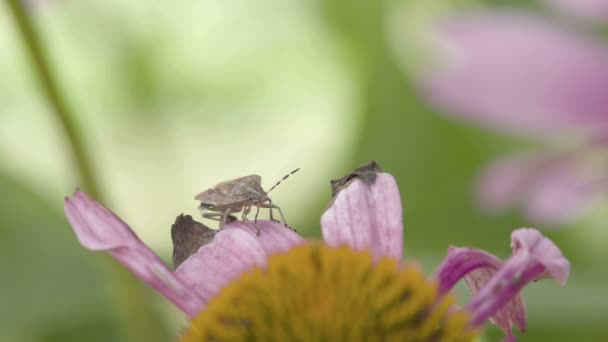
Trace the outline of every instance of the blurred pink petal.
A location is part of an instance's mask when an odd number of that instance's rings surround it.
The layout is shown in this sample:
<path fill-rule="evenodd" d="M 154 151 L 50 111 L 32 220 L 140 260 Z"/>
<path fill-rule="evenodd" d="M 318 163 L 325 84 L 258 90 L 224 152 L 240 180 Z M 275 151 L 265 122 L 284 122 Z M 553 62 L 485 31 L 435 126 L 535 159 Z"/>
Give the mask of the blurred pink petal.
<path fill-rule="evenodd" d="M 595 180 L 586 175 L 575 165 L 570 164 L 548 170 L 533 186 L 528 195 L 525 213 L 531 220 L 548 225 L 553 225 L 565 223 L 571 223 L 575 221 L 598 199 L 606 189 L 600 184 L 600 180 Z"/>
<path fill-rule="evenodd" d="M 608 97 L 604 94 L 608 86 L 608 52 L 603 45 L 533 17 L 506 11 L 453 16 L 441 26 L 437 36 L 444 59 L 439 67 L 422 76 L 421 83 L 430 99 L 449 115 L 454 115 L 481 125 L 517 134 L 555 135 L 556 130 L 567 131 L 571 134 L 590 133 L 606 135 L 608 131 Z"/>
<path fill-rule="evenodd" d="M 572 15 L 593 20 L 604 21 L 608 19 L 608 1 L 604 0 L 544 0 L 544 2 L 562 11 L 566 15 Z"/>
<path fill-rule="evenodd" d="M 544 278 L 554 278 L 564 285 L 569 275 L 570 267 L 569 261 L 563 256 L 560 249 L 550 240 L 534 229 L 518 229 L 512 233 L 513 254 L 475 295 L 466 308 L 473 314 L 472 321 L 473 326 L 480 325 L 508 302 L 515 297 L 526 284 Z"/>
<path fill-rule="evenodd" d="M 205 304 L 232 280 L 244 272 L 249 270 L 254 266 L 266 266 L 266 260 L 271 254 L 285 252 L 295 245 L 305 243 L 304 239 L 280 223 L 263 220 L 256 223 L 261 232 L 256 238 L 256 232 L 252 227 L 240 221 L 228 224 L 214 236 L 213 241 L 201 247 L 196 254 L 191 256 L 179 266 L 175 273 L 180 278 L 203 299 Z"/>
<path fill-rule="evenodd" d="M 478 184 L 477 199 L 480 206 L 489 211 L 501 211 L 522 202 L 530 184 L 534 182 L 543 172 L 556 158 L 552 155 L 547 155 L 539 153 L 529 153 L 525 154 L 514 154 L 494 161 L 484 169 L 479 178 Z"/>
<path fill-rule="evenodd" d="M 193 316 L 197 313 L 202 304 L 202 298 L 194 292 L 178 277 L 173 274 L 156 254 L 145 245 L 134 233 L 129 226 L 108 210 L 82 192 L 77 190 L 72 199 L 65 198 L 65 213 L 79 240 L 83 246 L 89 249 L 106 251 L 136 275 L 165 296 L 188 315 Z"/>
<path fill-rule="evenodd" d="M 498 271 L 502 265 L 502 261 L 495 256 L 482 250 L 471 248 L 459 248 L 451 246 L 448 251 L 448 255 L 439 267 L 436 273 L 436 277 L 439 282 L 439 289 L 440 293 L 446 293 L 455 285 L 457 281 L 463 278 L 467 284 L 473 296 L 480 291 Z M 517 326 L 521 331 L 525 331 L 526 323 L 526 317 L 524 301 L 522 294 L 518 294 L 490 317 L 491 322 L 498 326 L 504 331 L 507 336 L 511 336 L 512 332 L 512 325 Z"/>
<path fill-rule="evenodd" d="M 403 247 L 403 229 L 402 206 L 398 186 L 393 176 L 387 173 L 378 173 L 373 182 L 357 178 L 352 180 L 349 184 L 336 194 L 330 206 L 321 217 L 321 226 L 324 239 L 330 246 L 335 247 L 346 245 L 355 250 L 371 250 L 375 258 L 390 257 L 396 260 L 401 260 Z"/>
<path fill-rule="evenodd" d="M 515 206 L 522 206 L 527 216 L 532 220 L 546 226 L 569 223 L 583 214 L 606 189 L 598 175 L 592 175 L 576 157 L 578 156 L 554 153 L 529 153 L 509 156 L 494 162 L 482 172 L 478 186 L 478 203 L 484 208 L 491 211 L 499 211 Z"/>

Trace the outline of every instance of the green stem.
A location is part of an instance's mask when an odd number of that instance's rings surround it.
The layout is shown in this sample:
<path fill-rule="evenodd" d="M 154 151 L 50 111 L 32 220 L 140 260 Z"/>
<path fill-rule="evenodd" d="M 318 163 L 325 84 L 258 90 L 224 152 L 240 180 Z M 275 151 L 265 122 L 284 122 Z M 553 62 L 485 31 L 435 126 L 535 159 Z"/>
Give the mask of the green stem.
<path fill-rule="evenodd" d="M 93 165 L 86 152 L 82 137 L 73 119 L 75 115 L 70 109 L 60 91 L 50 67 L 40 38 L 26 9 L 23 0 L 8 0 L 8 4 L 24 42 L 26 48 L 31 56 L 34 70 L 39 80 L 43 92 L 52 107 L 52 111 L 68 141 L 73 165 L 78 170 L 82 187 L 93 197 L 103 202 L 101 198 L 101 192 L 95 177 Z M 109 290 L 116 303 L 118 309 L 125 319 L 124 326 L 126 330 L 128 341 L 164 341 L 168 340 L 167 334 L 152 304 L 147 298 L 145 289 L 139 281 L 113 260 L 108 257 L 103 259 L 106 272 L 110 274 L 113 280 L 109 285 Z"/>
<path fill-rule="evenodd" d="M 33 66 L 41 84 L 42 89 L 52 108 L 54 114 L 64 132 L 72 151 L 72 161 L 79 171 L 81 179 L 81 185 L 92 197 L 101 200 L 98 185 L 95 180 L 92 164 L 86 153 L 79 133 L 75 123 L 72 119 L 75 117 L 58 90 L 57 83 L 52 74 L 41 44 L 40 39 L 28 14 L 25 9 L 23 0 L 8 0 L 11 9 L 17 25 L 26 46 L 33 60 Z"/>

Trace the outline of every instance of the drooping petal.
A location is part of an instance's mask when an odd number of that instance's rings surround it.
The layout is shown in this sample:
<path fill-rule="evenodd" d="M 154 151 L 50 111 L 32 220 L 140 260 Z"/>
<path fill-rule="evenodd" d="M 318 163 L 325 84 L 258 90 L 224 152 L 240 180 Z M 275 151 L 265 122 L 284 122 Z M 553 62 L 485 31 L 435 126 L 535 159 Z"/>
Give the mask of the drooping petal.
<path fill-rule="evenodd" d="M 526 314 L 524 298 L 522 294 L 520 292 L 509 301 L 501 308 L 497 310 L 494 314 L 489 317 L 490 322 L 491 322 L 500 328 L 508 336 L 512 336 L 512 325 L 516 326 L 522 332 L 526 330 Z M 482 268 L 471 272 L 471 273 L 464 277 L 466 284 L 474 297 L 489 281 L 494 276 L 498 270 L 489 268 Z"/>
<path fill-rule="evenodd" d="M 346 245 L 356 250 L 371 250 L 375 258 L 390 257 L 398 260 L 402 259 L 403 238 L 402 205 L 398 187 L 394 178 L 389 173 L 378 173 L 373 181 L 356 178 L 351 181 L 336 194 L 330 206 L 321 217 L 321 226 L 324 239 L 330 246 L 335 247 Z"/>
<path fill-rule="evenodd" d="M 592 20 L 603 21 L 608 20 L 608 1 L 604 0 L 544 0 L 544 2 L 562 11 L 566 15 L 573 15 Z"/>
<path fill-rule="evenodd" d="M 179 266 L 175 273 L 180 278 L 202 298 L 205 304 L 226 285 L 245 271 L 249 270 L 254 266 L 265 266 L 267 257 L 272 254 L 287 251 L 292 247 L 305 242 L 302 238 L 290 229 L 275 221 L 257 221 L 256 226 L 259 230 L 259 235 L 256 236 L 256 230 L 248 224 L 241 222 L 235 222 L 228 224 L 214 236 L 213 241 L 201 247 L 196 254 L 192 255 Z"/>
<path fill-rule="evenodd" d="M 501 267 L 498 271 L 473 298 L 466 308 L 472 313 L 472 323 L 475 327 L 480 325 L 519 293 L 522 288 L 530 282 L 543 278 L 554 278 L 564 285 L 568 277 L 570 266 L 568 260 L 562 255 L 561 251 L 550 239 L 546 238 L 535 229 L 519 229 L 512 233 L 513 254 Z"/>
<path fill-rule="evenodd" d="M 495 256 L 482 250 L 471 248 L 461 248 L 450 246 L 448 250 L 448 254 L 436 271 L 435 276 L 439 283 L 439 294 L 446 294 L 459 280 L 463 278 L 471 272 L 481 268 L 498 269 L 502 265 L 502 261 Z"/>
<path fill-rule="evenodd" d="M 608 50 L 600 43 L 560 28 L 541 19 L 514 12 L 502 11 L 500 12 L 478 13 L 448 18 L 440 27 L 434 41 L 440 45 L 437 53 L 442 59 L 439 67 L 421 76 L 420 82 L 431 102 L 437 105 L 446 113 L 486 126 L 515 134 L 545 135 L 554 137 L 557 130 L 574 134 L 583 133 L 606 134 L 608 125 L 608 97 L 604 95 L 608 85 Z"/>
<path fill-rule="evenodd" d="M 436 273 L 436 277 L 439 283 L 439 294 L 447 293 L 460 279 L 464 279 L 468 286 L 473 296 L 480 291 L 498 270 L 502 265 L 502 261 L 495 256 L 482 250 L 471 248 L 459 248 L 451 246 L 448 251 L 448 255 L 439 267 Z M 490 317 L 490 320 L 504 331 L 507 336 L 510 336 L 512 332 L 512 324 L 518 327 L 521 331 L 525 331 L 525 324 L 526 318 L 524 301 L 522 295 L 518 294 L 503 307 Z"/>
<path fill-rule="evenodd" d="M 605 189 L 597 184 L 602 182 L 599 176 L 589 172 L 576 156 L 563 153 L 541 153 L 532 153 L 511 155 L 494 162 L 481 173 L 478 184 L 477 199 L 480 206 L 489 211 L 496 212 L 515 206 L 522 207 L 528 218 L 544 226 L 550 226 L 568 223 L 582 215 L 602 194 Z"/>
<path fill-rule="evenodd" d="M 81 244 L 86 248 L 97 251 L 106 251 L 132 272 L 166 297 L 187 314 L 191 317 L 197 313 L 202 304 L 202 299 L 181 280 L 172 273 L 157 255 L 140 240 L 128 225 L 107 209 L 77 189 L 72 199 L 65 198 L 65 213 Z"/>

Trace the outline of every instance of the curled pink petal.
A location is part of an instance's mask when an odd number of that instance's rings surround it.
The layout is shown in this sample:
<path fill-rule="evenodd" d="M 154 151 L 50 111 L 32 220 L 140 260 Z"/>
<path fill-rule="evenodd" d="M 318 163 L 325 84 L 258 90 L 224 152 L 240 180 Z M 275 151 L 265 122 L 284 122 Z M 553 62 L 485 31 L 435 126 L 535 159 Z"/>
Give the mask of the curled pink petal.
<path fill-rule="evenodd" d="M 519 229 L 512 233 L 513 254 L 500 268 L 472 299 L 467 308 L 472 314 L 472 324 L 476 326 L 480 325 L 519 293 L 522 288 L 530 282 L 543 278 L 554 278 L 564 284 L 568 277 L 570 265 L 556 245 L 550 239 L 543 237 L 536 229 Z"/>
<path fill-rule="evenodd" d="M 513 254 L 522 253 L 527 253 L 539 263 L 543 265 L 546 270 L 535 279 L 549 278 L 556 279 L 563 287 L 569 277 L 570 269 L 570 263 L 563 255 L 560 249 L 549 239 L 543 236 L 538 230 L 530 228 L 523 228 L 517 230 L 512 233 L 512 242 Z"/>
<path fill-rule="evenodd" d="M 439 283 L 439 290 L 440 294 L 446 293 L 455 285 L 457 281 L 464 278 L 470 291 L 474 295 L 480 291 L 498 270 L 502 265 L 502 261 L 495 256 L 482 250 L 471 248 L 459 248 L 451 246 L 448 251 L 448 255 L 441 264 L 436 273 L 436 277 Z M 508 337 L 512 334 L 512 324 L 516 326 L 523 332 L 526 327 L 526 319 L 525 306 L 522 295 L 518 294 L 505 305 L 494 313 L 490 318 L 493 323 L 501 328 Z"/>
<path fill-rule="evenodd" d="M 554 7 L 559 10 L 563 11 L 565 15 L 574 15 L 585 19 L 603 21 L 608 20 L 608 1 L 604 0 L 544 0 L 545 3 Z"/>
<path fill-rule="evenodd" d="M 560 28 L 540 19 L 520 13 L 505 11 L 498 11 L 450 17 L 442 24 L 435 40 L 445 49 L 436 54 L 445 58 L 439 67 L 421 76 L 420 82 L 430 100 L 445 112 L 482 125 L 515 134 L 545 135 L 554 136 L 557 131 L 585 134 L 590 133 L 605 135 L 608 130 L 608 97 L 604 95 L 608 85 L 608 50 L 600 43 Z"/>
<path fill-rule="evenodd" d="M 446 294 L 459 280 L 463 278 L 471 272 L 480 269 L 491 269 L 495 270 L 501 267 L 502 261 L 495 256 L 482 250 L 471 248 L 461 248 L 450 246 L 448 250 L 448 254 L 436 271 L 435 277 L 439 283 L 439 294 Z"/>
<path fill-rule="evenodd" d="M 202 299 L 181 280 L 170 271 L 158 256 L 141 241 L 130 228 L 130 227 L 107 209 L 77 189 L 74 195 L 73 199 L 65 198 L 65 213 L 79 240 L 83 246 L 89 249 L 106 251 L 132 272 L 166 297 L 187 314 L 191 317 L 197 313 L 202 304 Z"/>
<path fill-rule="evenodd" d="M 201 247 L 196 254 L 192 255 L 181 264 L 174 273 L 191 288 L 195 290 L 205 303 L 220 291 L 223 287 L 243 273 L 255 266 L 264 267 L 269 256 L 275 253 L 287 252 L 293 246 L 305 243 L 304 239 L 290 229 L 281 224 L 272 221 L 260 220 L 255 224 L 259 231 L 259 236 L 252 224 L 239 221 L 228 224 L 214 236 L 213 241 Z"/>
<path fill-rule="evenodd" d="M 403 237 L 402 206 L 398 187 L 394 178 L 389 173 L 378 173 L 373 181 L 366 181 L 359 179 L 354 179 L 337 193 L 331 205 L 324 213 L 321 218 L 321 226 L 324 239 L 330 246 L 335 247 L 346 245 L 356 250 L 370 250 L 375 258 L 390 257 L 398 260 L 402 259 Z"/>

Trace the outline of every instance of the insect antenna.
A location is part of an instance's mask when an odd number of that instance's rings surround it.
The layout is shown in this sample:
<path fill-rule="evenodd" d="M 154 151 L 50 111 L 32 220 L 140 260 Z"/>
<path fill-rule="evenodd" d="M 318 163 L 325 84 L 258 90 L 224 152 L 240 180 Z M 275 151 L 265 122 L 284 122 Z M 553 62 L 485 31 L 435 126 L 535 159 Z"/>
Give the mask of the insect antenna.
<path fill-rule="evenodd" d="M 287 174 L 273 186 L 266 192 L 267 194 L 269 193 L 281 183 L 283 183 L 281 182 L 287 179 L 287 178 L 295 173 L 301 169 L 299 168 L 296 169 Z"/>

